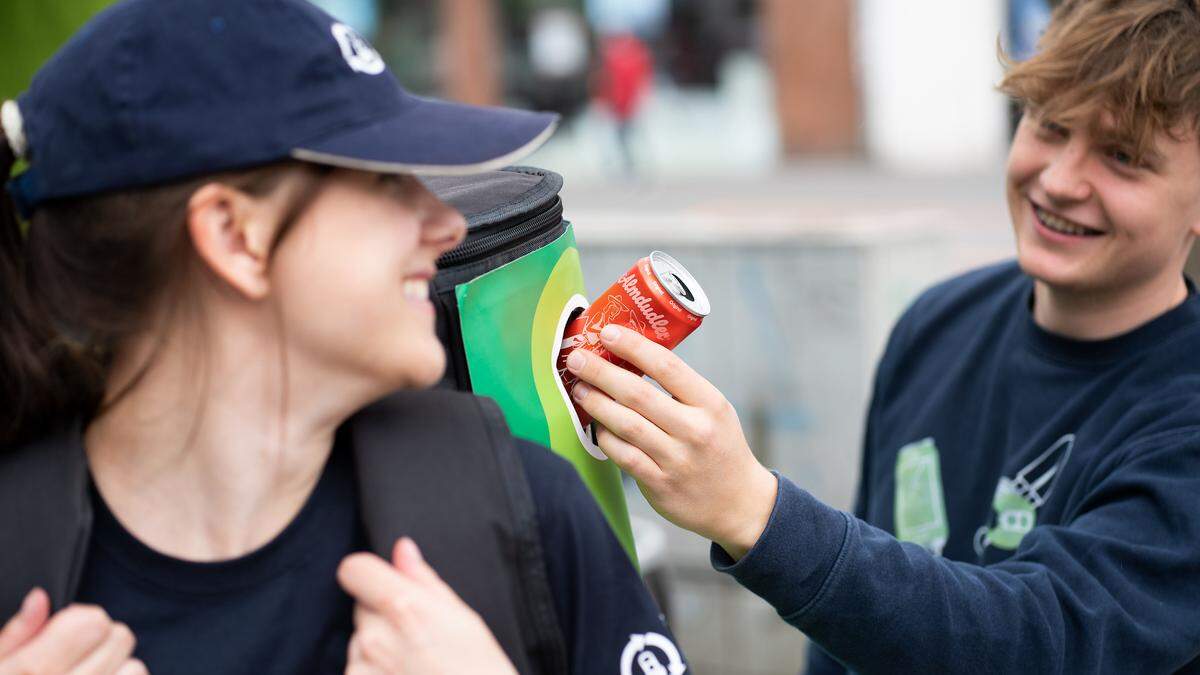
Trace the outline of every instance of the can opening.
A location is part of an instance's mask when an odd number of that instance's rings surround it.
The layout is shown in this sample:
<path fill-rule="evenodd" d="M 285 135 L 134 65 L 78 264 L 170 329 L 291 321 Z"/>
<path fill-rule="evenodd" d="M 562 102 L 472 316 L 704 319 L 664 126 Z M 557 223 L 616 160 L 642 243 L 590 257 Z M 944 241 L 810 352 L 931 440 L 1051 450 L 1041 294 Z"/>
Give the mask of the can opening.
<path fill-rule="evenodd" d="M 652 251 L 649 257 L 653 274 L 671 297 L 693 315 L 703 318 L 709 315 L 711 308 L 708 298 L 701 285 L 689 271 L 673 257 L 661 251 Z"/>
<path fill-rule="evenodd" d="M 677 296 L 681 296 L 690 301 L 694 301 L 695 297 L 684 281 L 676 273 L 668 273 L 663 279 L 665 283 Z"/>

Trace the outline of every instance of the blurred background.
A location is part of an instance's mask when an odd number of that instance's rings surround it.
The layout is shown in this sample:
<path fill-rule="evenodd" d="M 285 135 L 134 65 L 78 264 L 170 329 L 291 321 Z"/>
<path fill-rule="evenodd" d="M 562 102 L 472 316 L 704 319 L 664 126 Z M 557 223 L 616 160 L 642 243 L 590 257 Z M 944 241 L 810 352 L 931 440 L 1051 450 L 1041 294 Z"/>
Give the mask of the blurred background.
<path fill-rule="evenodd" d="M 678 351 L 735 403 L 757 455 L 829 503 L 849 509 L 857 479 L 862 423 L 875 363 L 892 322 L 921 289 L 952 274 L 1013 255 L 1002 173 L 1016 112 L 994 88 L 1000 77 L 998 42 L 1017 58 L 1029 56 L 1052 8 L 1050 0 L 509 0 L 318 0 L 326 9 L 370 37 L 404 85 L 417 92 L 478 104 L 504 104 L 560 111 L 564 123 L 550 143 L 527 162 L 564 174 L 566 215 L 575 225 L 589 291 L 600 292 L 639 257 L 659 247 L 679 258 L 701 281 L 713 301 L 713 315 Z M 641 559 L 695 673 L 729 675 L 795 673 L 803 664 L 804 638 L 781 621 L 767 605 L 710 569 L 707 542 L 662 522 L 631 485 L 629 493 Z M 3 0 L 0 9 L 0 98 L 12 98 L 64 38 L 109 0 Z"/>

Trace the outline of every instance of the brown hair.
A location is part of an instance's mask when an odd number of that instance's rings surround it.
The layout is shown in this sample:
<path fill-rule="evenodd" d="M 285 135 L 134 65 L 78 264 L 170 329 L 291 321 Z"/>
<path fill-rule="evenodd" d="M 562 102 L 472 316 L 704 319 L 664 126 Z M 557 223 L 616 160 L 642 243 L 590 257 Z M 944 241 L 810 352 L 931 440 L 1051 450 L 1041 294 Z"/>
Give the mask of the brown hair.
<path fill-rule="evenodd" d="M 278 187 L 290 164 L 278 164 L 162 185 L 49 202 L 38 207 L 26 229 L 21 226 L 7 190 L 0 191 L 0 294 L 5 306 L 0 312 L 0 447 L 22 442 L 94 415 L 104 404 L 107 378 L 115 351 L 133 335 L 156 328 L 148 325 L 157 302 L 164 301 L 177 308 L 198 261 L 185 225 L 187 201 L 201 185 L 218 181 L 253 195 L 266 195 Z M 315 182 L 291 200 L 277 243 L 317 190 Z M 4 134 L 0 130 L 0 177 L 7 178 L 15 160 Z M 107 402 L 108 406 L 136 383 L 140 375 Z M 308 169 L 316 182 L 320 169 Z"/>
<path fill-rule="evenodd" d="M 1182 126 L 1195 131 L 1200 123 L 1200 0 L 1065 0 L 1055 9 L 1050 24 L 1038 44 L 1038 53 L 1027 61 L 1015 63 L 1000 53 L 1007 72 L 998 89 L 1049 118 L 1066 122 L 1094 123 L 1097 113 L 1111 113 L 1119 138 L 1130 145 L 1135 159 L 1141 159 L 1160 130 L 1177 138 Z"/>

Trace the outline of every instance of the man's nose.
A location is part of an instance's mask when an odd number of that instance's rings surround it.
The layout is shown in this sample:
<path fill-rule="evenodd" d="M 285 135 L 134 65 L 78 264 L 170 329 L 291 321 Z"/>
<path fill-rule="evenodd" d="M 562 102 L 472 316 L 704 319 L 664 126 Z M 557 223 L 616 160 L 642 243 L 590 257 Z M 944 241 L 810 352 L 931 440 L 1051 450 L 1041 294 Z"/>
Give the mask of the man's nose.
<path fill-rule="evenodd" d="M 1092 189 L 1087 172 L 1088 151 L 1084 143 L 1076 142 L 1067 145 L 1057 152 L 1039 176 L 1039 181 L 1047 196 L 1054 200 L 1064 202 L 1082 201 L 1091 196 Z"/>

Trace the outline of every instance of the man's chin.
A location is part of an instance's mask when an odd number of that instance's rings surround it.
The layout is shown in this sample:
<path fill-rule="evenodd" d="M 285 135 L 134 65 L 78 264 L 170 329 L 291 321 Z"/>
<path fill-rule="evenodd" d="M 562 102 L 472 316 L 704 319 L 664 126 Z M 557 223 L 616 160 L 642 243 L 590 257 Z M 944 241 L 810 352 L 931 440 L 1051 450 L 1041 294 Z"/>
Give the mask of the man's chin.
<path fill-rule="evenodd" d="M 1085 271 L 1073 266 L 1069 266 L 1030 256 L 1018 255 L 1018 263 L 1023 272 L 1041 285 L 1055 293 L 1074 294 L 1086 293 L 1096 290 L 1097 283 L 1089 279 Z"/>

